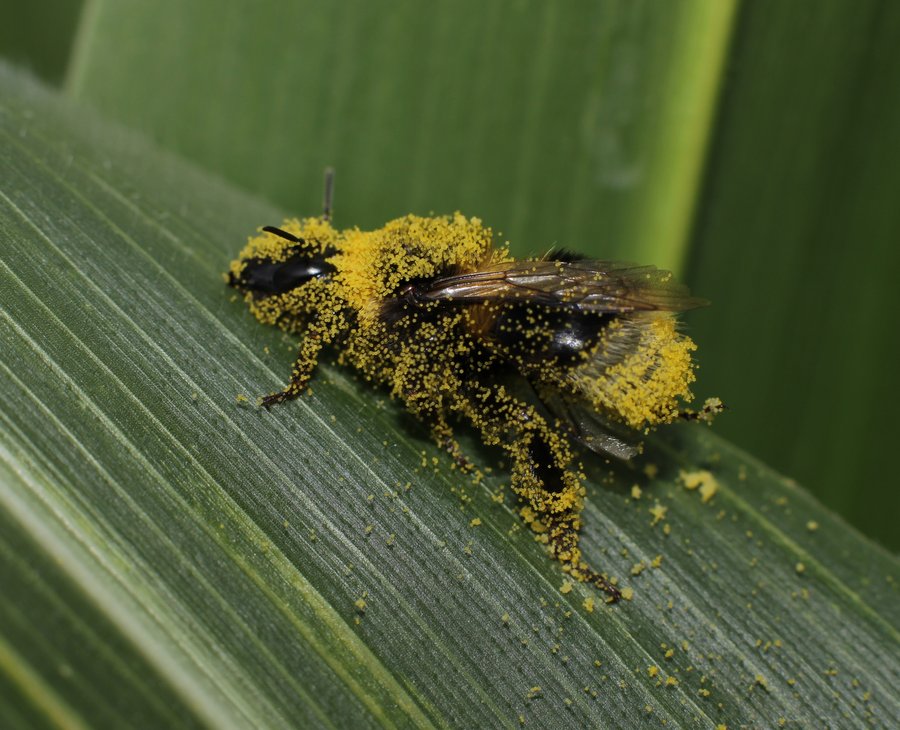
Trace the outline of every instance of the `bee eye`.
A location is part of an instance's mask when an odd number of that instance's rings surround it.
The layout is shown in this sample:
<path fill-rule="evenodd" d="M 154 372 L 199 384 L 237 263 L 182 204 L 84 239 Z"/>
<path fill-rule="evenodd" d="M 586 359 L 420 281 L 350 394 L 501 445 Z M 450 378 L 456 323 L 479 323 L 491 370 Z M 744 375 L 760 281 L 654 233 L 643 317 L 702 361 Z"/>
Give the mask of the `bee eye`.
<path fill-rule="evenodd" d="M 282 294 L 306 283 L 314 278 L 326 277 L 335 271 L 334 266 L 326 261 L 326 254 L 311 254 L 307 252 L 297 252 L 284 261 L 274 262 L 268 259 L 251 259 L 247 261 L 239 276 L 230 275 L 229 284 L 243 291 L 255 292 L 262 296 Z"/>

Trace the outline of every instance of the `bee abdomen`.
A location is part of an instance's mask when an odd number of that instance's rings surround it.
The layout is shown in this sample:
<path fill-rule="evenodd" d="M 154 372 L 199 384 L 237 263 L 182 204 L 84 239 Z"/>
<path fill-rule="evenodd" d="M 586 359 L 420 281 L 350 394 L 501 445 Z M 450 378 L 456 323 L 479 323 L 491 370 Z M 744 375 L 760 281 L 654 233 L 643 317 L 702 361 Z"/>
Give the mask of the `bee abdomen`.
<path fill-rule="evenodd" d="M 507 357 L 524 366 L 553 362 L 563 367 L 581 362 L 587 353 L 595 348 L 612 315 L 578 311 L 563 307 L 555 308 L 515 305 L 499 306 L 493 319 L 485 329 L 484 336 L 501 349 Z"/>

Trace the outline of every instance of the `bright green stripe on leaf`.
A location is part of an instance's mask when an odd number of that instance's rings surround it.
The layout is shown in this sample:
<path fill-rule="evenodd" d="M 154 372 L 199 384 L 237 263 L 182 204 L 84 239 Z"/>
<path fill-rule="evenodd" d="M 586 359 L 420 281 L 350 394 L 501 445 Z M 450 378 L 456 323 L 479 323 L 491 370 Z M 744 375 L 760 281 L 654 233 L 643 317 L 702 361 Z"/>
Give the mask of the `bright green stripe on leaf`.
<path fill-rule="evenodd" d="M 628 237 L 633 245 L 631 260 L 647 262 L 678 272 L 682 269 L 690 243 L 689 234 L 699 196 L 704 163 L 707 158 L 715 117 L 715 110 L 724 73 L 738 0 L 699 1 L 681 4 L 672 33 L 671 63 L 664 69 L 663 91 L 655 114 L 648 114 L 644 120 L 648 152 L 641 192 L 632 203 Z"/>

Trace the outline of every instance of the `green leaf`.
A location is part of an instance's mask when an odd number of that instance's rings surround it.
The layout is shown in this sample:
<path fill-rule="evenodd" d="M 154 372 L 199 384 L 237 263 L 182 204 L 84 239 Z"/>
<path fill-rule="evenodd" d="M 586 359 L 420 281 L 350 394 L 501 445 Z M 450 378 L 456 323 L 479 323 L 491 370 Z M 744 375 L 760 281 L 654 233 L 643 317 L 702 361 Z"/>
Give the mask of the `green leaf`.
<path fill-rule="evenodd" d="M 900 3 L 867 1 L 834 3 L 752 2 L 744 5 L 722 104 L 689 269 L 693 287 L 715 303 L 692 327 L 702 354 L 702 388 L 722 395 L 732 410 L 721 426 L 723 433 L 799 479 L 817 485 L 817 496 L 895 552 L 900 549 L 896 515 L 900 513 L 900 491 L 894 478 L 900 392 L 894 385 L 900 348 L 896 335 L 900 298 L 895 276 L 900 263 L 900 214 L 896 192 L 900 187 L 900 46 Z"/>
<path fill-rule="evenodd" d="M 634 726 L 648 719 L 676 727 L 722 723 L 770 727 L 782 718 L 799 726 L 897 724 L 897 561 L 819 506 L 807 493 L 699 426 L 671 427 L 650 440 L 645 460 L 630 467 L 585 460 L 590 479 L 584 543 L 588 556 L 634 589 L 634 598 L 609 607 L 584 585 L 563 593 L 563 575 L 519 524 L 512 502 L 491 499 L 507 477 L 499 468 L 480 486 L 458 473 L 397 408 L 338 369 L 323 366 L 309 397 L 268 413 L 239 399 L 275 389 L 290 369 L 292 343 L 256 323 L 222 283 L 220 272 L 255 227 L 280 220 L 281 213 L 2 70 L 4 191 L 0 208 L 0 418 L 0 708 L 5 726 L 516 727 Z M 678 483 L 679 470 L 710 469 L 720 488 L 708 503 Z M 481 467 L 493 466 L 494 454 L 472 449 Z M 655 527 L 648 509 L 658 503 L 668 511 Z M 651 480 L 642 469 L 650 462 L 659 473 Z"/>
<path fill-rule="evenodd" d="M 523 254 L 558 243 L 607 257 L 618 255 L 676 267 L 682 259 L 734 3 L 693 0 L 672 4 L 620 0 L 559 3 L 444 0 L 434 3 L 357 0 L 339 3 L 260 1 L 250 9 L 243 2 L 157 0 L 127 4 L 102 0 L 94 2 L 68 79 L 71 92 L 208 168 L 293 210 L 316 212 L 322 168 L 333 164 L 338 170 L 338 212 L 341 219 L 371 228 L 403 213 L 460 210 L 489 219 Z"/>
<path fill-rule="evenodd" d="M 84 0 L 30 0 L 26 2 L 11 2 L 0 5 L 0 57 L 16 62 L 48 81 L 57 84 L 64 80 Z"/>

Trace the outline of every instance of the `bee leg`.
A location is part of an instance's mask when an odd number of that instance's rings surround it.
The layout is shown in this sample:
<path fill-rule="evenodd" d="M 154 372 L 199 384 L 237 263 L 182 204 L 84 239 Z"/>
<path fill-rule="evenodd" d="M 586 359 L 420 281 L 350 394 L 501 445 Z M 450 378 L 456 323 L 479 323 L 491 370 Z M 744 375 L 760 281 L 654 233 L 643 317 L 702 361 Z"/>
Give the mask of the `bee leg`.
<path fill-rule="evenodd" d="M 585 563 L 580 560 L 581 551 L 578 544 L 581 522 L 579 512 L 568 511 L 560 515 L 555 515 L 548 520 L 548 546 L 552 556 L 564 563 L 572 566 L 571 574 L 579 580 L 590 584 L 608 594 L 610 602 L 618 601 L 621 597 L 621 593 L 616 586 L 609 581 L 606 576 L 591 568 Z"/>
<path fill-rule="evenodd" d="M 542 428 L 520 453 L 524 453 L 524 466 L 518 466 L 519 470 L 527 469 L 539 479 L 538 484 L 515 490 L 528 501 L 535 519 L 530 526 L 538 532 L 538 538 L 545 542 L 550 555 L 562 564 L 567 572 L 578 581 L 588 583 L 608 594 L 610 603 L 621 599 L 621 593 L 604 575 L 590 567 L 583 559 L 579 545 L 584 491 L 578 475 L 569 464 L 571 457 L 558 441 L 560 436 L 549 431 L 549 427 L 542 423 Z"/>
<path fill-rule="evenodd" d="M 436 407 L 431 404 L 424 408 L 422 402 L 417 398 L 418 392 L 411 390 L 404 394 L 404 400 L 409 410 L 415 414 L 422 422 L 430 424 L 430 434 L 435 443 L 452 457 L 460 471 L 467 473 L 473 470 L 474 466 L 464 455 L 454 435 L 453 430 L 447 420 L 446 415 L 440 407 Z"/>
<path fill-rule="evenodd" d="M 474 468 L 473 464 L 464 456 L 447 419 L 447 409 L 441 387 L 447 387 L 448 391 L 452 392 L 461 390 L 461 384 L 456 376 L 450 371 L 441 373 L 439 377 L 432 377 L 431 358 L 430 350 L 405 345 L 398 360 L 403 364 L 395 368 L 394 375 L 396 380 L 393 393 L 402 399 L 408 411 L 412 413 L 422 422 L 430 425 L 431 437 L 440 448 L 448 452 L 460 470 L 465 473 L 471 472 Z"/>
<path fill-rule="evenodd" d="M 292 368 L 291 378 L 287 386 L 278 392 L 267 395 L 261 399 L 261 405 L 268 409 L 275 405 L 299 396 L 306 387 L 318 361 L 318 357 L 325 342 L 320 324 L 313 323 L 301 342 L 296 359 Z"/>
<path fill-rule="evenodd" d="M 481 432 L 486 443 L 500 445 L 513 460 L 512 475 L 512 489 L 526 504 L 522 509 L 522 514 L 552 557 L 561 563 L 574 579 L 592 584 L 609 595 L 611 601 L 618 600 L 622 594 L 603 575 L 589 567 L 582 559 L 579 542 L 584 493 L 579 474 L 572 467 L 573 456 L 566 437 L 550 425 L 534 407 L 510 395 L 501 387 L 487 387 L 481 386 L 459 395 L 453 409 L 463 413 Z"/>
<path fill-rule="evenodd" d="M 551 556 L 562 564 L 572 577 L 581 582 L 589 583 L 608 594 L 610 602 L 618 601 L 622 594 L 606 577 L 583 561 L 579 545 L 584 492 L 579 476 L 570 464 L 572 458 L 561 436 L 541 419 L 537 429 L 524 448 L 524 465 L 517 468 L 528 470 L 536 479 L 537 485 L 525 490 L 529 505 L 537 519 L 532 528 L 537 528 L 540 537 L 546 536 L 546 545 Z"/>
<path fill-rule="evenodd" d="M 472 462 L 468 460 L 462 452 L 461 448 L 453 435 L 452 429 L 446 421 L 445 416 L 437 416 L 430 432 L 437 445 L 448 452 L 460 470 L 465 473 L 471 472 L 474 468 Z"/>

